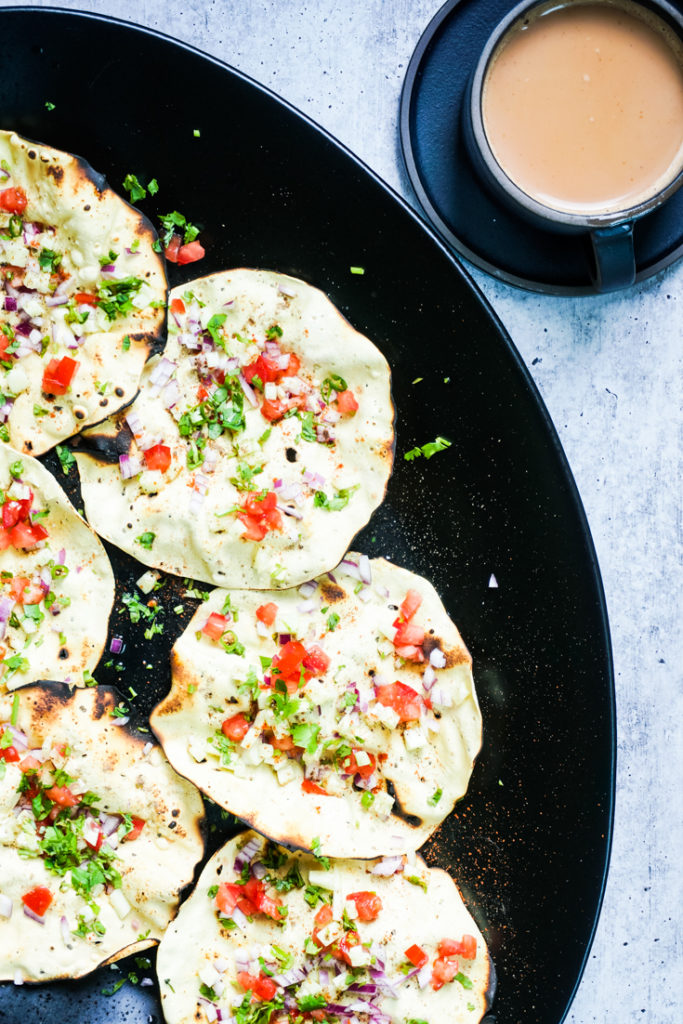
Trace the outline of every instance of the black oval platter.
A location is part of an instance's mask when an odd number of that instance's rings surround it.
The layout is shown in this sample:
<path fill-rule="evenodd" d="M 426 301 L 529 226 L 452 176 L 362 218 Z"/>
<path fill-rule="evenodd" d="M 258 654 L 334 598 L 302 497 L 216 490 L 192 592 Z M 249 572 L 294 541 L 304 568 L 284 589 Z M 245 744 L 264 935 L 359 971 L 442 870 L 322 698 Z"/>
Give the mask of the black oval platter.
<path fill-rule="evenodd" d="M 200 227 L 207 255 L 197 270 L 201 275 L 234 266 L 264 267 L 296 275 L 323 289 L 356 327 L 377 342 L 392 366 L 397 419 L 397 456 L 386 500 L 355 544 L 370 555 L 384 555 L 432 579 L 471 650 L 484 720 L 484 745 L 467 795 L 425 848 L 427 859 L 451 871 L 487 938 L 496 966 L 499 988 L 488 1020 L 501 1024 L 560 1024 L 585 964 L 602 897 L 611 838 L 615 748 L 614 693 L 608 625 L 598 567 L 580 499 L 549 416 L 513 344 L 468 277 L 413 212 L 339 144 L 262 87 L 214 59 L 150 31 L 96 16 L 49 9 L 5 8 L 0 11 L 4 58 L 0 70 L 1 126 L 82 156 L 118 190 L 127 172 L 159 180 L 159 194 L 140 205 L 150 218 L 177 208 Z M 96 676 L 130 698 L 138 726 L 170 686 L 168 650 L 197 604 L 182 581 L 169 578 L 160 592 L 164 633 L 144 639 L 145 623 L 132 624 L 120 600 L 143 570 L 134 560 L 109 547 L 119 586 L 109 631 L 127 640 L 122 656 L 105 655 Z M 162 1019 L 157 989 L 126 983 L 112 996 L 102 994 L 135 967 L 122 960 L 119 974 L 105 967 L 84 980 L 40 986 L 0 985 L 0 1021 L 59 1020 L 64 1024 L 149 1024 Z M 430 459 L 404 460 L 404 452 L 441 434 L 453 445 Z M 208 851 L 235 833 L 225 816 L 209 809 Z M 44 459 L 79 504 L 75 470 L 65 477 L 53 453 Z M 172 268 L 171 285 L 193 278 L 193 267 Z"/>

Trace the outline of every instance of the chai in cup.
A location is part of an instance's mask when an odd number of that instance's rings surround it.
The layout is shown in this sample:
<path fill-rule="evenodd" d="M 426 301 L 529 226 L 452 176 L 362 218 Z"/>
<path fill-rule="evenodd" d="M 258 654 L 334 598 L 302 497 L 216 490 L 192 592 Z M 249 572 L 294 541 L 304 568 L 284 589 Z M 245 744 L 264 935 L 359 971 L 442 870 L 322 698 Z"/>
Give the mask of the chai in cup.
<path fill-rule="evenodd" d="M 483 128 L 492 153 L 507 177 L 532 199 L 555 210 L 585 216 L 629 210 L 661 192 L 683 168 L 683 42 L 657 14 L 631 1 L 570 0 L 569 4 L 541 5 L 511 27 L 498 45 L 489 62 L 483 82 L 482 101 Z"/>

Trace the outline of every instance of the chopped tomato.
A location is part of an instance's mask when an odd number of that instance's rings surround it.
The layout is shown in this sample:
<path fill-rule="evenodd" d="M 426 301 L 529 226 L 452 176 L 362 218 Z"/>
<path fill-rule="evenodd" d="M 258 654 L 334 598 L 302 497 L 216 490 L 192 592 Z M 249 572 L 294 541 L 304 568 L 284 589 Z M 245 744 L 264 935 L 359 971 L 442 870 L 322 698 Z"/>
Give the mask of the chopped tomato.
<path fill-rule="evenodd" d="M 256 908 L 245 895 L 243 886 L 232 883 L 221 883 L 215 898 L 217 908 L 225 915 L 230 916 L 234 910 L 236 906 L 247 916 L 253 916 L 256 912 Z"/>
<path fill-rule="evenodd" d="M 8 531 L 4 527 L 0 527 L 0 551 L 6 550 L 11 544 L 11 539 Z"/>
<path fill-rule="evenodd" d="M 19 766 L 22 772 L 37 771 L 40 767 L 41 763 L 32 755 L 27 755 L 21 762 Z"/>
<path fill-rule="evenodd" d="M 277 507 L 277 498 L 274 492 L 250 492 L 237 514 L 237 518 L 245 525 L 246 529 L 241 535 L 247 539 L 262 540 L 268 531 L 282 528 L 282 517 Z"/>
<path fill-rule="evenodd" d="M 289 641 L 284 644 L 272 659 L 271 668 L 271 674 L 276 678 L 280 678 L 286 681 L 291 680 L 298 683 L 301 673 L 302 665 L 307 652 L 303 644 L 299 641 Z"/>
<path fill-rule="evenodd" d="M 345 773 L 351 775 L 358 775 L 362 778 L 369 778 L 374 772 L 376 765 L 376 759 L 374 755 L 361 751 L 361 748 L 353 748 L 352 753 L 342 760 L 342 767 Z M 369 763 L 359 765 L 355 754 L 365 753 L 369 759 Z"/>
<path fill-rule="evenodd" d="M 132 829 L 124 836 L 123 836 L 121 841 L 134 841 L 139 837 L 146 822 L 145 820 L 135 816 L 131 816 Z"/>
<path fill-rule="evenodd" d="M 407 960 L 417 968 L 421 968 L 427 963 L 429 958 L 427 953 L 417 944 L 414 944 L 407 949 L 406 949 L 404 954 Z"/>
<path fill-rule="evenodd" d="M 392 625 L 397 628 L 402 622 L 406 622 L 411 619 L 422 604 L 422 596 L 415 590 L 409 589 L 399 609 L 399 615 Z"/>
<path fill-rule="evenodd" d="M 221 636 L 226 632 L 229 624 L 229 619 L 225 616 L 216 612 L 212 612 L 202 628 L 202 632 L 211 639 L 216 641 L 220 640 Z"/>
<path fill-rule="evenodd" d="M 166 258 L 169 262 L 178 263 L 178 253 L 181 247 L 182 237 L 178 234 L 174 234 L 166 247 L 164 253 Z"/>
<path fill-rule="evenodd" d="M 458 972 L 458 961 L 452 958 L 440 957 L 434 961 L 432 972 L 431 985 L 434 990 L 439 990 L 444 984 L 453 980 Z"/>
<path fill-rule="evenodd" d="M 158 470 L 165 473 L 171 465 L 171 451 L 170 447 L 162 444 L 156 444 L 143 452 L 146 465 L 149 470 Z"/>
<path fill-rule="evenodd" d="M 80 363 L 66 355 L 60 359 L 50 359 L 43 373 L 41 389 L 45 394 L 56 395 L 65 394 Z"/>
<path fill-rule="evenodd" d="M 346 931 L 338 943 L 336 943 L 332 950 L 333 955 L 338 959 L 340 959 L 351 966 L 351 959 L 349 953 L 350 949 L 361 944 L 360 935 L 354 931 Z"/>
<path fill-rule="evenodd" d="M 425 633 L 424 628 L 416 624 L 409 622 L 405 622 L 398 626 L 393 642 L 397 646 L 420 646 L 424 643 Z"/>
<path fill-rule="evenodd" d="M 176 261 L 179 265 L 183 265 L 195 262 L 201 259 L 205 256 L 205 249 L 198 241 L 194 241 L 181 246 L 178 250 L 176 257 Z"/>
<path fill-rule="evenodd" d="M 182 299 L 178 298 L 173 298 L 170 303 L 170 309 L 172 313 L 181 314 L 185 314 L 185 305 Z"/>
<path fill-rule="evenodd" d="M 361 891 L 347 895 L 347 899 L 354 901 L 358 912 L 358 918 L 360 921 L 367 922 L 375 920 L 382 909 L 382 902 L 379 896 L 375 892 L 367 891 Z"/>
<path fill-rule="evenodd" d="M 8 530 L 15 526 L 18 522 L 27 520 L 31 509 L 33 498 L 31 497 L 24 499 L 8 499 L 2 506 L 2 526 Z"/>
<path fill-rule="evenodd" d="M 242 372 L 247 382 L 251 384 L 254 377 L 258 377 L 262 384 L 279 382 L 286 374 L 287 370 L 280 368 L 279 359 L 273 359 L 261 353 L 256 360 L 243 368 Z"/>
<path fill-rule="evenodd" d="M 10 544 L 17 549 L 28 549 L 33 547 L 42 540 L 48 537 L 48 531 L 42 526 L 38 524 L 32 524 L 28 522 L 18 522 L 14 527 L 7 531 Z"/>
<path fill-rule="evenodd" d="M 96 296 L 90 293 L 78 292 L 74 296 L 75 304 L 84 305 L 89 305 L 95 307 L 99 304 Z"/>
<path fill-rule="evenodd" d="M 94 825 L 93 822 L 91 831 L 86 831 L 84 828 L 83 837 L 87 845 L 96 852 L 99 851 L 104 841 L 104 836 L 100 829 Z"/>
<path fill-rule="evenodd" d="M 256 618 L 266 626 L 269 627 L 273 625 L 278 611 L 278 606 L 274 602 L 270 602 L 261 606 L 256 609 Z"/>
<path fill-rule="evenodd" d="M 264 400 L 261 405 L 261 413 L 267 420 L 274 422 L 282 418 L 288 409 L 287 403 L 279 401 Z"/>
<path fill-rule="evenodd" d="M 267 891 L 263 881 L 252 876 L 243 887 L 245 897 L 255 906 L 258 911 L 277 921 L 282 921 L 282 916 L 280 912 L 282 906 L 281 901 L 278 897 L 271 896 Z"/>
<path fill-rule="evenodd" d="M 326 653 L 317 645 L 313 645 L 307 649 L 303 662 L 305 668 L 308 674 L 313 677 L 323 675 L 329 667 L 330 659 Z"/>
<path fill-rule="evenodd" d="M 276 737 L 273 733 L 270 738 L 266 741 L 276 749 L 285 752 L 296 749 L 294 742 L 291 736 Z"/>
<path fill-rule="evenodd" d="M 33 583 L 26 577 L 14 577 L 10 584 L 10 593 L 12 598 L 19 603 L 23 605 L 30 605 L 37 604 L 43 599 L 44 595 L 43 589 L 39 584 Z"/>
<path fill-rule="evenodd" d="M 425 656 L 422 648 L 415 645 L 397 645 L 394 650 L 398 656 L 404 659 L 420 663 L 425 661 Z"/>
<path fill-rule="evenodd" d="M 476 938 L 468 934 L 464 934 L 461 941 L 450 939 L 443 939 L 438 944 L 438 949 L 439 955 L 443 957 L 454 956 L 461 956 L 467 959 L 474 959 L 476 956 Z"/>
<path fill-rule="evenodd" d="M 34 913 L 41 917 L 45 914 L 53 899 L 51 891 L 47 888 L 42 886 L 37 886 L 22 896 L 23 903 Z"/>
<path fill-rule="evenodd" d="M 77 806 L 80 801 L 80 797 L 73 794 L 68 787 L 55 786 L 45 790 L 46 797 L 62 807 L 72 807 Z"/>
<path fill-rule="evenodd" d="M 278 989 L 276 984 L 272 979 L 262 972 L 259 976 L 254 975 L 241 971 L 237 975 L 238 982 L 244 991 L 251 991 L 254 997 L 259 1000 L 266 1002 L 272 1000 Z"/>
<path fill-rule="evenodd" d="M 0 208 L 12 214 L 22 214 L 26 208 L 28 200 L 25 191 L 19 187 L 11 187 L 0 191 Z"/>
<path fill-rule="evenodd" d="M 405 722 L 420 720 L 423 703 L 418 693 L 410 687 L 396 680 L 394 683 L 377 686 L 375 691 L 377 701 L 387 707 L 391 708 L 398 714 L 400 721 Z"/>
<path fill-rule="evenodd" d="M 333 919 L 333 913 L 332 908 L 329 904 L 325 903 L 318 909 L 314 919 L 314 926 L 312 934 L 313 941 L 320 947 L 324 948 L 323 942 L 319 937 L 319 932 L 329 924 Z"/>
<path fill-rule="evenodd" d="M 359 408 L 358 402 L 351 390 L 347 389 L 337 394 L 337 410 L 343 415 L 353 415 Z"/>
<path fill-rule="evenodd" d="M 15 747 L 11 745 L 5 748 L 0 748 L 0 759 L 10 763 L 19 761 L 20 757 Z"/>
<path fill-rule="evenodd" d="M 333 920 L 333 913 L 332 908 L 329 903 L 324 903 L 318 910 L 315 916 L 314 921 L 315 926 L 322 928 Z"/>
<path fill-rule="evenodd" d="M 307 793 L 326 796 L 330 795 L 327 791 L 318 785 L 310 779 L 304 778 L 301 784 L 302 791 Z"/>
<path fill-rule="evenodd" d="M 227 738 L 236 742 L 240 742 L 249 730 L 251 724 L 241 712 L 227 719 L 222 724 L 222 732 Z"/>

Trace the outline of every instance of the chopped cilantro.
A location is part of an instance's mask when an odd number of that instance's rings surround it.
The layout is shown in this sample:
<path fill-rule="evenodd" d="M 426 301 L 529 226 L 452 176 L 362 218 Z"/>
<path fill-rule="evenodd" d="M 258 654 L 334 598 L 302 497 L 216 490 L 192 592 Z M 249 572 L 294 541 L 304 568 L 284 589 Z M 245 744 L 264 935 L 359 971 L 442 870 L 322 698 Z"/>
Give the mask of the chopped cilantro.
<path fill-rule="evenodd" d="M 130 173 L 126 175 L 122 184 L 125 191 L 129 193 L 131 203 L 135 203 L 146 198 L 147 193 L 147 189 L 141 184 L 136 175 Z"/>
<path fill-rule="evenodd" d="M 339 615 L 336 613 L 331 613 L 327 619 L 327 629 L 330 631 L 334 631 L 339 623 L 340 619 Z"/>
<path fill-rule="evenodd" d="M 472 980 L 461 972 L 458 972 L 455 976 L 454 980 L 460 983 L 463 988 L 467 990 L 471 990 L 473 988 L 473 984 Z"/>
<path fill-rule="evenodd" d="M 16 460 L 11 464 L 9 468 L 10 474 L 14 479 L 20 479 L 24 471 L 24 467 L 22 462 L 20 460 Z"/>
<path fill-rule="evenodd" d="M 55 105 L 53 102 L 49 101 L 45 101 L 44 105 L 46 110 L 51 111 L 55 110 Z"/>
<path fill-rule="evenodd" d="M 420 887 L 426 892 L 428 888 L 428 885 L 426 880 L 415 875 L 405 876 L 407 881 L 412 884 Z"/>
<path fill-rule="evenodd" d="M 306 753 L 311 754 L 315 752 L 318 740 L 319 726 L 311 723 L 296 724 L 292 729 L 292 738 L 296 746 L 305 748 Z"/>
<path fill-rule="evenodd" d="M 62 469 L 65 475 L 69 475 L 70 469 L 76 464 L 75 456 L 69 448 L 61 445 L 57 445 L 56 450 Z"/>
<path fill-rule="evenodd" d="M 431 797 L 427 801 L 430 806 L 436 806 L 439 802 L 443 794 L 442 788 L 438 788 Z"/>
<path fill-rule="evenodd" d="M 403 454 L 406 461 L 411 461 L 418 457 L 423 456 L 428 459 L 438 452 L 446 449 L 451 446 L 451 442 L 439 435 L 434 442 L 429 442 L 421 446 L 412 449 Z"/>
<path fill-rule="evenodd" d="M 144 548 L 147 550 L 151 550 L 154 541 L 156 536 L 155 532 L 147 531 L 142 534 L 136 538 L 136 543 L 140 544 Z"/>
<path fill-rule="evenodd" d="M 328 857 L 321 855 L 320 851 L 321 849 L 320 840 L 318 837 L 314 837 L 312 841 L 311 848 L 313 854 L 325 870 L 330 870 L 330 861 Z"/>
<path fill-rule="evenodd" d="M 327 997 L 321 994 L 322 995 L 306 995 L 298 999 L 297 1000 L 298 1009 L 303 1012 L 309 1012 L 318 1009 L 324 1008 L 327 1004 Z"/>
<path fill-rule="evenodd" d="M 356 266 L 352 266 L 349 268 L 352 275 L 364 275 L 365 271 L 364 267 Z"/>
<path fill-rule="evenodd" d="M 163 228 L 163 232 L 161 236 L 159 250 L 168 246 L 176 232 L 183 234 L 183 244 L 187 244 L 198 237 L 200 229 L 194 225 L 188 222 L 184 215 L 175 210 L 165 215 L 159 215 L 159 219 Z"/>
<path fill-rule="evenodd" d="M 324 491 L 319 490 L 314 493 L 314 506 L 323 508 L 329 511 L 338 511 L 347 506 L 352 495 L 358 488 L 358 485 L 337 491 L 334 497 L 328 497 Z"/>

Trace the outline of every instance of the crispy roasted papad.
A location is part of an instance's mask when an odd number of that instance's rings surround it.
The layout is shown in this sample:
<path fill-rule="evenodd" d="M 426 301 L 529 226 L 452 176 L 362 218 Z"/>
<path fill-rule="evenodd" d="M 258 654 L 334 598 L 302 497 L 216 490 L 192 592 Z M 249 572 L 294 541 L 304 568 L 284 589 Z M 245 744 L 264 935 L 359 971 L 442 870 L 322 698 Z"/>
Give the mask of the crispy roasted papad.
<path fill-rule="evenodd" d="M 50 472 L 34 459 L 4 445 L 0 447 L 0 514 L 0 676 L 0 691 L 45 678 L 68 681 L 71 685 L 84 686 L 99 660 L 105 644 L 115 590 L 113 571 L 102 543 L 77 512 Z"/>
<path fill-rule="evenodd" d="M 351 1021 L 396 1024 L 419 1020 L 437 1024 L 477 1024 L 493 996 L 493 969 L 483 937 L 463 903 L 454 881 L 443 870 L 431 869 L 417 856 L 370 861 L 344 860 L 330 862 L 328 871 L 311 855 L 282 849 L 250 831 L 235 837 L 210 859 L 197 884 L 160 944 L 157 961 L 163 1011 L 168 1024 L 201 1024 L 218 1020 L 282 1024 L 315 1019 L 301 1014 L 321 1010 L 316 1019 L 342 1024 Z"/>
<path fill-rule="evenodd" d="M 22 138 L 11 132 L 0 130 L 0 327 L 0 391 L 4 399 L 0 412 L 6 440 L 20 450 L 36 455 L 130 403 L 136 394 L 142 369 L 154 347 L 160 347 L 167 285 L 162 258 L 152 250 L 155 234 L 150 222 L 107 186 L 104 179 L 80 158 Z"/>
<path fill-rule="evenodd" d="M 128 413 L 105 423 L 83 439 L 89 454 L 77 454 L 87 517 L 99 534 L 150 566 L 222 585 L 262 589 L 295 585 L 335 565 L 383 498 L 393 462 L 393 411 L 389 365 L 376 347 L 348 324 L 324 293 L 300 280 L 271 272 L 239 269 L 200 279 L 171 292 L 167 348 L 145 371 L 140 395 Z M 146 548 L 135 541 L 143 532 L 154 537 Z"/>
<path fill-rule="evenodd" d="M 72 691 L 64 683 L 42 683 L 0 697 L 0 734 L 5 742 L 4 771 L 0 772 L 0 978 L 22 982 L 81 976 L 106 963 L 156 943 L 175 913 L 182 889 L 189 884 L 204 850 L 200 827 L 204 807 L 196 789 L 175 774 L 158 747 L 127 728 L 124 720 L 111 715 L 120 699 L 112 689 L 103 687 Z"/>
<path fill-rule="evenodd" d="M 430 582 L 383 560 L 350 555 L 333 573 L 295 589 L 265 593 L 215 590 L 199 609 L 172 650 L 172 691 L 153 711 L 150 722 L 173 766 L 219 804 L 276 841 L 338 857 L 369 857 L 418 849 L 464 794 L 481 741 L 481 717 L 473 682 L 470 655 Z"/>

